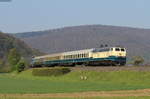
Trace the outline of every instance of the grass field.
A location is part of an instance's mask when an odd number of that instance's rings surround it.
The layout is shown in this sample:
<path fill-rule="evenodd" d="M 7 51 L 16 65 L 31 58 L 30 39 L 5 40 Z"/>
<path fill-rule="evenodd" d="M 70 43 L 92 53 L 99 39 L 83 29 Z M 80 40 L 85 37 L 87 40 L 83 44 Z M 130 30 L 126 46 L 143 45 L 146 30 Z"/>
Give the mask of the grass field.
<path fill-rule="evenodd" d="M 66 98 L 60 97 L 53 98 L 49 97 L 39 97 L 41 98 L 35 97 L 10 97 L 6 95 L 9 94 L 34 94 L 59 93 L 69 93 L 71 94 L 75 92 L 94 92 L 107 91 L 128 90 L 145 89 L 149 89 L 150 87 L 150 72 L 148 71 L 135 71 L 131 70 L 111 71 L 97 71 L 85 70 L 87 71 L 82 70 L 74 71 L 65 75 L 61 76 L 53 77 L 55 76 L 49 77 L 38 77 L 32 76 L 32 70 L 28 70 L 26 71 L 25 71 L 20 74 L 13 73 L 9 74 L 0 74 L 0 96 L 1 94 L 0 99 L 50 99 L 149 99 L 149 93 L 148 96 L 143 95 L 141 96 L 134 96 L 117 97 L 91 97 L 76 98 L 70 97 Z M 85 80 L 81 79 L 82 76 L 88 78 Z"/>
<path fill-rule="evenodd" d="M 10 74 L 1 74 L 0 77 L 0 93 L 55 93 L 76 92 L 95 91 L 101 91 L 120 90 L 126 90 L 141 89 L 150 88 L 150 72 L 148 71 L 143 72 L 131 71 L 114 71 L 108 72 L 88 71 L 78 71 L 72 72 L 68 74 L 63 76 L 53 77 L 35 77 L 31 75 L 31 70 L 28 70 L 18 75 L 14 73 Z M 82 76 L 86 76 L 87 78 L 86 80 L 82 80 L 81 77 Z"/>

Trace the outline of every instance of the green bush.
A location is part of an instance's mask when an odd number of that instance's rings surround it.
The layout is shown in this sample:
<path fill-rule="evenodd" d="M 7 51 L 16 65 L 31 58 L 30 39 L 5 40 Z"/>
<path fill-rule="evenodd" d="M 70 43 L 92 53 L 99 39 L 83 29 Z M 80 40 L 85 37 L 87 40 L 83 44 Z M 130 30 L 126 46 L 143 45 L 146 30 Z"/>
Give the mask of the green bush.
<path fill-rule="evenodd" d="M 33 69 L 32 74 L 32 75 L 37 76 L 59 76 L 69 73 L 71 70 L 68 68 L 60 67 L 56 67 L 54 68 L 39 68 Z"/>
<path fill-rule="evenodd" d="M 16 69 L 18 73 L 23 71 L 25 68 L 25 61 L 21 60 L 17 63 L 16 68 Z"/>
<path fill-rule="evenodd" d="M 132 59 L 133 62 L 131 63 L 134 65 L 138 65 L 138 66 L 143 64 L 144 62 L 144 58 L 140 56 L 134 56 Z"/>

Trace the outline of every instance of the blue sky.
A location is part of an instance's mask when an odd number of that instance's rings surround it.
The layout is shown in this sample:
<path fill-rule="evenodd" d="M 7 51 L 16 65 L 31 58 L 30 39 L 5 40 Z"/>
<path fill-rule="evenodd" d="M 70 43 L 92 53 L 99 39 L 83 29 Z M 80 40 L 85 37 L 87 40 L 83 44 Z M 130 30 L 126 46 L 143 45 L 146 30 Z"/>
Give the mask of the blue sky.
<path fill-rule="evenodd" d="M 146 28 L 150 28 L 150 0 L 12 0 L 12 2 L 0 2 L 0 30 L 4 32 L 14 33 L 15 32 L 22 32 L 33 31 L 44 30 L 63 27 L 67 26 L 71 26 L 91 24 L 100 24 L 107 25 L 124 26 L 135 27 Z"/>

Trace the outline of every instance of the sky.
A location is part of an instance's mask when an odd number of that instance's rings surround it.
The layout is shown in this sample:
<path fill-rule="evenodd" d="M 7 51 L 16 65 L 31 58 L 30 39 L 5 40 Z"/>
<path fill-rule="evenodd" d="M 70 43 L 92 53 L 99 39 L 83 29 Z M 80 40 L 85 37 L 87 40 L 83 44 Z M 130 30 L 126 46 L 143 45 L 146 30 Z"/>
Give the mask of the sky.
<path fill-rule="evenodd" d="M 107 25 L 122 26 L 133 27 L 146 28 L 150 28 L 150 0 L 13 0 L 10 2 L 0 2 L 0 30 L 3 32 L 10 33 L 27 32 L 34 31 L 45 30 L 64 27 L 68 26 L 89 25 L 98 24 Z"/>

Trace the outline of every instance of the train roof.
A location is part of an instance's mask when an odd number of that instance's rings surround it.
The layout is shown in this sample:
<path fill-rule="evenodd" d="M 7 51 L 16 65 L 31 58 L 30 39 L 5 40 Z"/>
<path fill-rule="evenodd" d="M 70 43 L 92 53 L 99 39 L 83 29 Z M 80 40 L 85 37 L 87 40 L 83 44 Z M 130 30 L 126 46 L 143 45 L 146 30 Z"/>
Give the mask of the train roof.
<path fill-rule="evenodd" d="M 34 59 L 38 59 L 48 57 L 54 56 L 58 56 L 62 54 L 63 53 L 53 53 L 55 54 L 51 54 L 40 56 L 34 57 Z"/>
<path fill-rule="evenodd" d="M 59 53 L 50 54 L 41 56 L 34 57 L 34 59 L 38 59 L 48 57 L 56 56 L 63 55 L 76 54 L 82 53 L 86 53 L 90 52 L 94 50 L 94 48 L 90 48 L 92 49 L 87 49 L 81 50 L 71 51 Z"/>
<path fill-rule="evenodd" d="M 65 55 L 74 54 L 86 53 L 90 52 L 94 50 L 94 48 L 92 48 L 90 49 L 79 50 L 73 51 L 64 52 L 61 54 Z"/>

